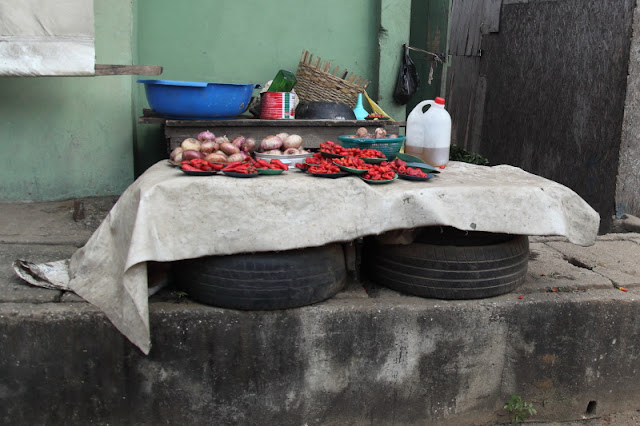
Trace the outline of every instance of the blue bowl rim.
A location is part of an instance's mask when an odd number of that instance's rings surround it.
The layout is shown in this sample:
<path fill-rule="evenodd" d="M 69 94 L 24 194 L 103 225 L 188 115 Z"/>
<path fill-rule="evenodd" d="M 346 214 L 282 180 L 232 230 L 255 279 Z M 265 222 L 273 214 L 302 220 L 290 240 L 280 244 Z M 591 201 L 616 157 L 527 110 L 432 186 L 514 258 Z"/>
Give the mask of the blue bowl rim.
<path fill-rule="evenodd" d="M 248 86 L 253 86 L 253 88 L 261 88 L 260 84 L 249 83 L 251 84 L 227 83 L 199 82 L 191 81 L 164 80 L 140 79 L 136 82 L 140 83 L 156 85 L 177 86 L 196 87 L 206 87 L 210 85 L 235 86 L 239 86 L 243 87 Z"/>

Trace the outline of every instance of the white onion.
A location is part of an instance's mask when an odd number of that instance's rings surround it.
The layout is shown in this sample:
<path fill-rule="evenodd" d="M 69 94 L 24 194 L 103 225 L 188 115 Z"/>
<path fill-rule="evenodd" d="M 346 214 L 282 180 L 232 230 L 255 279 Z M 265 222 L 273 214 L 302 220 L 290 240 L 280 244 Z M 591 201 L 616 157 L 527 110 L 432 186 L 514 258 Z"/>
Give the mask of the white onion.
<path fill-rule="evenodd" d="M 198 151 L 200 150 L 201 143 L 199 140 L 192 138 L 187 138 L 182 141 L 181 146 L 185 151 L 189 150 L 193 150 Z"/>
<path fill-rule="evenodd" d="M 238 152 L 240 153 L 233 154 L 227 157 L 227 162 L 239 161 L 243 161 L 245 160 L 245 156 L 242 153 Z"/>
<path fill-rule="evenodd" d="M 301 136 L 295 134 L 291 134 L 287 138 L 283 140 L 283 144 L 282 146 L 285 150 L 291 148 L 299 148 L 302 146 L 303 140 Z"/>
<path fill-rule="evenodd" d="M 290 147 L 292 148 L 288 148 L 282 153 L 285 155 L 296 155 L 300 153 L 298 149 L 296 148 Z"/>
<path fill-rule="evenodd" d="M 174 162 L 178 163 L 182 161 L 182 154 L 184 150 L 180 147 L 176 147 L 170 154 L 170 160 Z"/>
<path fill-rule="evenodd" d="M 225 134 L 224 136 L 221 136 L 217 137 L 214 139 L 219 145 L 226 142 L 229 142 L 229 139 L 228 139 Z"/>
<path fill-rule="evenodd" d="M 289 135 L 289 134 L 285 132 L 282 132 L 275 135 L 280 138 L 280 139 L 284 141 Z"/>

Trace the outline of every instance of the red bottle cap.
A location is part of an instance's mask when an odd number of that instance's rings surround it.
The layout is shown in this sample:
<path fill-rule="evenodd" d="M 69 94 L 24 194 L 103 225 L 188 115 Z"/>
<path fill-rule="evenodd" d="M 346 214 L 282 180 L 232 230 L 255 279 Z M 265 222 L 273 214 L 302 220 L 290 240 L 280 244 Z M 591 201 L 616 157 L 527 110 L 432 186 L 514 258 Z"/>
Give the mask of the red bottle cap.
<path fill-rule="evenodd" d="M 446 104 L 445 103 L 445 99 L 441 97 L 436 97 L 435 99 L 435 103 L 442 105 Z"/>

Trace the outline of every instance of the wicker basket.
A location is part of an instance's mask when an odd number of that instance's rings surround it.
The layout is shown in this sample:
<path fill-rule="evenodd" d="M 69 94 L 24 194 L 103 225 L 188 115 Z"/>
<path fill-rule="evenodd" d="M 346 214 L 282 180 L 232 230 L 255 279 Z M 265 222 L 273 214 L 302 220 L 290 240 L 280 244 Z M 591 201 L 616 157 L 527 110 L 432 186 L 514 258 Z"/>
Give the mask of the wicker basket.
<path fill-rule="evenodd" d="M 304 49 L 296 73 L 297 82 L 294 89 L 301 102 L 327 101 L 332 102 L 341 102 L 346 104 L 353 108 L 357 102 L 358 94 L 363 92 L 370 83 L 368 80 L 353 73 L 349 73 L 346 69 L 340 74 L 338 65 L 330 74 L 331 63 L 314 56 Z"/>
<path fill-rule="evenodd" d="M 344 148 L 373 149 L 379 150 L 386 156 L 388 160 L 393 160 L 400 151 L 406 138 L 403 135 L 396 138 L 374 139 L 360 138 L 353 138 L 352 135 L 342 135 L 337 137 Z"/>

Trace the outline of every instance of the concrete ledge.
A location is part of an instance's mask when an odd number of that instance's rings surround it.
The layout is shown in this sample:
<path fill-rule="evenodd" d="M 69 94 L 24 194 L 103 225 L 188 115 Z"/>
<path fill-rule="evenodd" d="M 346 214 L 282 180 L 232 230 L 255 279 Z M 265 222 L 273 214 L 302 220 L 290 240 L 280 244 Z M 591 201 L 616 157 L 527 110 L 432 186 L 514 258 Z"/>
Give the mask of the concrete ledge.
<path fill-rule="evenodd" d="M 69 210 L 53 209 L 68 221 L 49 232 L 54 238 L 38 238 L 43 229 L 6 236 L 12 227 L 0 228 L 0 396 L 0 424 L 141 424 L 360 425 L 369 424 L 436 425 L 486 425 L 510 421 L 501 406 L 514 393 L 535 404 L 538 421 L 557 421 L 599 416 L 640 406 L 639 357 L 640 234 L 629 233 L 601 236 L 593 247 L 576 247 L 562 238 L 531 237 L 531 252 L 527 282 L 515 292 L 495 298 L 466 301 L 448 301 L 411 297 L 365 283 L 353 283 L 329 301 L 302 308 L 267 312 L 240 312 L 201 305 L 168 288 L 151 298 L 150 309 L 153 348 L 147 357 L 125 339 L 100 312 L 74 294 L 28 286 L 12 273 L 11 264 L 17 257 L 39 262 L 68 258 L 89 234 L 64 231 L 85 225 L 69 218 Z"/>
<path fill-rule="evenodd" d="M 212 424 L 236 424 L 293 425 L 310 424 L 489 424 L 508 420 L 501 405 L 513 393 L 534 402 L 538 411 L 537 419 L 580 419 L 590 401 L 596 401 L 600 414 L 640 405 L 640 380 L 637 366 L 640 343 L 639 301 L 615 289 L 575 293 L 534 293 L 521 298 L 515 294 L 474 301 L 442 301 L 403 296 L 383 288 L 375 298 L 340 298 L 304 308 L 266 312 L 243 312 L 214 308 L 180 300 L 176 294 L 166 293 L 151 305 L 153 349 L 146 357 L 121 336 L 99 311 L 84 303 L 0 304 L 0 344 L 4 351 L 0 361 L 0 422 L 7 424 Z"/>

